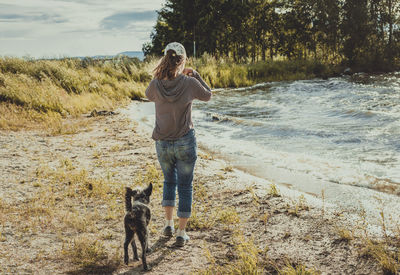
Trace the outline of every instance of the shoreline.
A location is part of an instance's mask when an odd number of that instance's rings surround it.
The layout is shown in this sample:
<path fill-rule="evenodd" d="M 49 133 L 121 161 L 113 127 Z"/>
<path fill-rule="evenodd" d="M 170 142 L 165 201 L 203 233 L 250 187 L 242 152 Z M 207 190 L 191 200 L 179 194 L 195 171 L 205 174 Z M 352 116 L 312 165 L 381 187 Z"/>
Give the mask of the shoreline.
<path fill-rule="evenodd" d="M 296 193 L 298 197 L 303 194 L 311 195 L 314 200 L 319 201 L 324 200 L 324 204 L 331 204 L 335 212 L 348 213 L 348 219 L 355 220 L 360 217 L 360 212 L 365 212 L 365 218 L 369 224 L 370 233 L 376 235 L 380 232 L 377 228 L 381 227 L 381 211 L 388 218 L 395 220 L 400 218 L 400 213 L 392 210 L 400 207 L 400 197 L 394 193 L 387 192 L 367 186 L 346 184 L 342 184 L 313 176 L 307 173 L 303 173 L 280 167 L 266 165 L 254 163 L 257 159 L 248 156 L 225 153 L 219 149 L 212 137 L 204 131 L 197 131 L 198 141 L 199 148 L 218 159 L 225 161 L 232 167 L 237 169 L 246 174 L 259 179 L 261 183 L 264 179 L 264 186 L 272 182 L 280 186 L 284 186 L 288 194 Z M 154 123 L 154 109 L 151 103 L 137 102 L 132 102 L 127 108 L 123 109 L 123 113 L 135 120 L 151 135 L 152 127 Z M 240 144 L 240 142 L 246 142 L 246 140 L 239 140 L 236 144 Z M 283 157 L 290 157 L 283 153 Z M 323 162 L 324 158 L 319 160 Z"/>
<path fill-rule="evenodd" d="M 208 271 L 220 272 L 251 265 L 257 269 L 274 274 L 290 267 L 301 267 L 325 274 L 344 273 L 358 274 L 374 272 L 379 275 L 383 269 L 373 256 L 363 257 L 364 241 L 340 213 L 331 212 L 328 204 L 315 200 L 309 194 L 289 193 L 294 191 L 248 174 L 233 168 L 226 162 L 200 149 L 195 171 L 193 214 L 187 230 L 191 240 L 188 246 L 178 250 L 172 246 L 175 239 L 165 240 L 160 237 L 163 220 L 161 205 L 162 177 L 156 158 L 153 141 L 139 121 L 130 120 L 124 113 L 111 116 L 92 118 L 82 117 L 77 120 L 90 120 L 78 131 L 70 135 L 50 136 L 31 131 L 8 132 L 4 130 L 0 131 L 1 164 L 4 172 L 1 182 L 0 245 L 0 270 L 4 273 L 27 273 L 44 274 L 48 272 L 74 274 L 96 272 L 108 274 L 141 274 L 141 262 L 131 262 L 127 268 L 122 262 L 123 225 L 121 220 L 124 214 L 123 189 L 126 185 L 144 187 L 148 181 L 155 181 L 155 190 L 151 200 L 152 220 L 150 224 L 150 245 L 154 250 L 148 257 L 148 262 L 152 270 L 145 274 L 165 274 L 166 270 L 187 274 L 194 272 L 204 273 Z M 84 252 L 92 247 L 97 247 L 95 257 Z M 245 255 L 237 252 L 245 251 Z"/>

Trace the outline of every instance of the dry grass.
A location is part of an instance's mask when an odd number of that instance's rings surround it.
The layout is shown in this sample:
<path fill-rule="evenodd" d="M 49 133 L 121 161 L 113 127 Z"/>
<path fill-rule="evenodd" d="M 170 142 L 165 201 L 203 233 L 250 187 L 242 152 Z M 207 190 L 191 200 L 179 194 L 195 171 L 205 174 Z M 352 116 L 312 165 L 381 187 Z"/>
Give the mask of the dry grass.
<path fill-rule="evenodd" d="M 197 271 L 197 274 L 207 275 L 210 274 L 238 274 L 262 274 L 263 262 L 262 257 L 259 257 L 259 253 L 265 256 L 267 249 L 261 250 L 255 245 L 254 240 L 246 238 L 242 230 L 236 229 L 233 233 L 232 238 L 233 248 L 229 254 L 230 260 L 229 264 L 223 265 L 224 266 L 219 265 L 209 250 L 206 250 L 206 256 L 211 265 L 206 269 Z"/>
<path fill-rule="evenodd" d="M 314 275 L 320 274 L 322 273 L 317 270 L 316 270 L 313 268 L 307 268 L 305 265 L 301 264 L 294 264 L 287 260 L 285 266 L 278 271 L 278 274 L 285 275 Z"/>
<path fill-rule="evenodd" d="M 361 241 L 360 248 L 359 252 L 361 257 L 371 258 L 375 260 L 379 265 L 381 267 L 384 274 L 399 274 L 400 270 L 400 235 L 398 234 L 391 237 L 381 238 L 373 238 L 364 234 L 360 234 L 362 235 L 357 236 Z"/>
<path fill-rule="evenodd" d="M 53 135 L 75 133 L 79 127 L 65 124 L 63 119 L 67 117 L 77 117 L 84 113 L 88 113 L 95 109 L 105 109 L 110 110 L 127 103 L 129 99 L 138 99 L 144 97 L 144 91 L 152 77 L 151 72 L 157 62 L 157 58 L 149 58 L 144 63 L 135 58 L 122 57 L 111 60 L 71 59 L 49 60 L 34 60 L 4 57 L 0 59 L 0 129 L 12 130 L 27 129 L 43 129 Z M 226 59 L 217 60 L 213 57 L 206 54 L 202 57 L 194 60 L 190 59 L 188 65 L 196 68 L 210 85 L 215 88 L 250 86 L 260 82 L 310 78 L 323 74 L 333 74 L 327 71 L 327 67 L 315 61 L 290 61 L 262 62 L 255 64 L 236 64 Z"/>
<path fill-rule="evenodd" d="M 272 259 L 268 256 L 269 246 L 260 247 L 252 236 L 248 236 L 245 231 L 246 223 L 240 220 L 239 214 L 232 207 L 218 210 L 218 220 L 223 226 L 223 231 L 230 231 L 230 239 L 228 242 L 232 247 L 228 252 L 222 262 L 220 257 L 217 259 L 210 250 L 205 249 L 205 255 L 209 263 L 208 268 L 199 270 L 195 273 L 204 275 L 213 274 L 229 274 L 233 275 L 246 274 L 260 274 L 311 275 L 322 274 L 317 269 L 307 267 L 303 264 L 290 262 L 287 258 L 283 263 Z M 268 219 L 268 213 L 263 218 L 266 226 Z M 249 204 L 254 211 L 256 206 L 253 204 Z M 249 192 L 248 188 L 243 192 Z"/>
<path fill-rule="evenodd" d="M 346 228 L 341 227 L 337 227 L 336 230 L 339 236 L 338 242 L 339 241 L 349 242 L 354 239 L 354 233 L 350 230 Z"/>
<path fill-rule="evenodd" d="M 300 212 L 304 210 L 306 211 L 309 210 L 309 207 L 305 198 L 304 195 L 300 195 L 297 201 L 292 200 L 292 204 L 288 204 L 287 207 L 288 214 L 296 216 L 300 216 Z"/>
<path fill-rule="evenodd" d="M 314 60 L 281 60 L 252 63 L 250 64 L 238 64 L 227 58 L 216 59 L 210 55 L 205 54 L 200 58 L 189 60 L 189 65 L 197 69 L 208 83 L 210 83 L 212 87 L 219 88 L 248 86 L 263 82 L 290 80 L 307 79 L 318 77 L 324 77 L 336 74 L 340 69 L 331 65 L 326 65 Z"/>
<path fill-rule="evenodd" d="M 276 185 L 277 184 L 271 183 L 273 184 L 270 184 L 268 192 L 269 195 L 273 197 L 279 197 L 281 196 L 279 190 Z"/>
<path fill-rule="evenodd" d="M 28 248 L 22 252 L 18 261 L 70 264 L 67 269 L 76 269 L 78 273 L 86 273 L 88 269 L 95 270 L 99 273 L 106 273 L 104 268 L 110 269 L 120 268 L 121 251 L 122 221 L 124 213 L 123 194 L 125 185 L 120 180 L 113 167 L 134 166 L 132 187 L 145 185 L 152 181 L 154 186 L 153 202 L 161 201 L 162 176 L 160 171 L 151 163 L 149 154 L 141 159 L 129 159 L 123 154 L 118 156 L 118 160 L 109 156 L 124 153 L 129 140 L 124 143 L 118 139 L 110 141 L 107 151 L 101 149 L 104 145 L 99 137 L 90 141 L 84 140 L 81 145 L 90 149 L 87 154 L 93 168 L 101 170 L 100 174 L 93 173 L 92 169 L 81 167 L 78 159 L 62 156 L 50 165 L 43 164 L 38 166 L 32 178 L 30 193 L 24 194 L 24 201 L 6 202 L 0 198 L 0 247 L 11 240 Z M 286 217 L 288 221 L 306 219 L 310 209 L 304 197 L 293 200 L 281 197 L 279 190 L 275 184 L 269 185 L 266 197 L 260 197 L 254 185 L 237 192 L 237 196 L 233 196 L 234 191 L 224 189 L 234 176 L 233 172 L 228 180 L 219 179 L 218 175 L 195 177 L 193 213 L 187 228 L 197 230 L 191 234 L 201 234 L 210 240 L 212 251 L 205 246 L 209 267 L 198 272 L 202 274 L 320 274 L 317 270 L 309 267 L 310 263 L 290 260 L 280 261 L 272 256 L 265 244 L 272 247 L 270 241 L 260 240 L 276 223 L 277 216 Z M 398 274 L 400 253 L 400 227 L 394 228 L 387 224 L 389 218 L 381 215 L 382 234 L 386 237 L 382 240 L 374 240 L 365 233 L 367 225 L 361 214 L 360 234 L 356 235 L 352 230 L 338 229 L 335 234 L 346 241 L 340 245 L 349 246 L 360 251 L 360 261 L 367 257 L 378 263 L 382 270 L 388 274 Z M 161 222 L 156 226 L 154 221 L 150 226 L 150 233 L 157 234 L 157 226 L 161 227 L 163 214 L 161 208 L 152 204 L 152 212 Z M 50 235 L 52 239 L 47 239 L 47 244 L 59 244 L 56 251 L 46 251 L 47 246 L 33 248 L 34 242 Z M 113 138 L 117 127 L 114 122 L 104 126 L 104 134 L 107 128 L 107 140 Z M 0 249 L 0 256 L 10 262 L 15 256 L 12 250 Z M 294 241 L 295 233 L 287 232 L 279 242 Z M 221 238 L 224 247 L 216 246 L 212 238 Z M 304 238 L 312 242 L 312 231 L 306 232 Z M 125 125 L 125 133 L 132 133 L 131 125 Z M 204 159 L 213 159 L 212 155 L 203 155 Z M 13 273 L 12 269 L 3 271 L 0 267 L 0 272 Z M 30 259 L 28 255 L 32 250 L 36 253 Z M 228 253 L 217 255 L 225 249 L 229 249 Z M 24 273 L 23 269 L 17 269 L 14 273 Z M 222 170 L 232 170 L 228 167 L 221 166 Z M 258 232 L 257 223 L 263 228 Z M 214 172 L 222 172 L 218 166 Z M 71 141 L 64 139 L 63 145 Z M 83 127 L 78 124 L 77 131 Z M 398 232 L 394 236 L 389 232 Z M 361 241 L 361 246 L 354 246 Z M 199 240 L 193 237 L 194 242 Z"/>
<path fill-rule="evenodd" d="M 365 239 L 361 253 L 365 257 L 371 257 L 376 260 L 382 269 L 385 274 L 397 274 L 400 270 L 400 252 L 399 248 L 395 249 L 391 248 L 387 243 L 380 241 L 376 241 L 369 239 Z"/>
<path fill-rule="evenodd" d="M 218 221 L 229 226 L 232 225 L 234 225 L 240 223 L 240 219 L 238 214 L 234 207 L 228 207 L 219 211 L 218 216 Z M 227 228 L 231 228 L 233 227 L 229 227 Z"/>
<path fill-rule="evenodd" d="M 59 167 L 53 168 L 43 165 L 37 168 L 35 174 L 35 180 L 31 185 L 36 189 L 21 203 L 5 202 L 0 199 L 0 224 L 11 226 L 13 234 L 7 234 L 29 246 L 36 237 L 25 239 L 29 236 L 45 236 L 56 234 L 56 238 L 51 242 L 59 244 L 60 249 L 50 257 L 56 261 L 68 261 L 76 270 L 80 269 L 83 273 L 95 270 L 100 273 L 118 267 L 122 258 L 119 239 L 124 212 L 124 205 L 123 201 L 125 185 L 119 182 L 113 181 L 111 176 L 107 174 L 102 177 L 94 177 L 91 172 L 79 167 L 73 159 L 67 158 L 59 158 Z M 145 168 L 145 174 L 136 176 L 133 186 L 143 187 L 147 182 L 154 182 L 154 196 L 160 198 L 160 173 L 154 166 L 148 164 Z M 2 227 L 0 227 L 0 241 L 6 240 L 2 233 Z M 43 256 L 49 259 L 49 255 Z"/>
<path fill-rule="evenodd" d="M 78 265 L 82 267 L 86 267 L 101 264 L 108 265 L 108 254 L 103 244 L 98 240 L 94 239 L 90 239 L 86 237 L 81 237 L 65 243 L 64 242 L 61 252 L 62 255 L 68 259 L 73 263 Z"/>
<path fill-rule="evenodd" d="M 112 109 L 126 103 L 130 99 L 136 99 L 144 97 L 144 91 L 151 77 L 148 65 L 140 62 L 136 59 L 123 58 L 106 61 L 96 60 L 65 59 L 59 60 L 27 60 L 16 58 L 0 58 L 0 129 L 17 130 L 23 128 L 49 129 L 50 134 L 65 134 L 74 133 L 79 127 L 66 125 L 62 118 L 69 117 L 77 117 L 83 113 L 87 113 L 95 109 Z"/>

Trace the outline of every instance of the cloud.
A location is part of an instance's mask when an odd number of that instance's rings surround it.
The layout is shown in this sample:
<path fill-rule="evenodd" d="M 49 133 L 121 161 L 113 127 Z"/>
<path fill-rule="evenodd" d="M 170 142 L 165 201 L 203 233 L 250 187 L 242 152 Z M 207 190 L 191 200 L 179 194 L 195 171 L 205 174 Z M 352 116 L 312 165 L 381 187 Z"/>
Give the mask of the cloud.
<path fill-rule="evenodd" d="M 74 56 L 104 54 L 113 54 L 124 51 L 135 50 L 140 50 L 143 43 L 149 40 L 151 31 L 157 19 L 157 12 L 166 0 L 116 0 L 112 1 L 104 0 L 0 0 L 0 56 L 8 55 L 19 56 L 29 55 L 37 57 L 64 54 Z"/>
<path fill-rule="evenodd" d="M 54 14 L 48 14 L 42 13 L 40 14 L 32 15 L 12 14 L 0 14 L 0 22 L 36 22 L 55 23 L 64 23 L 69 21 L 65 18 L 60 15 Z"/>
<path fill-rule="evenodd" d="M 7 30 L 1 29 L 0 32 L 0 39 L 19 39 L 23 40 L 25 36 L 26 37 L 29 33 L 29 30 Z"/>
<path fill-rule="evenodd" d="M 103 5 L 109 1 L 107 0 L 54 0 L 52 1 L 58 2 L 77 3 L 82 4 L 99 5 Z"/>
<path fill-rule="evenodd" d="M 129 29 L 133 27 L 138 23 L 141 25 L 144 23 L 154 23 L 157 17 L 157 14 L 155 10 L 149 10 L 147 11 L 142 11 L 124 12 L 116 13 L 110 16 L 104 18 L 100 23 L 100 27 L 105 30 L 125 29 Z"/>

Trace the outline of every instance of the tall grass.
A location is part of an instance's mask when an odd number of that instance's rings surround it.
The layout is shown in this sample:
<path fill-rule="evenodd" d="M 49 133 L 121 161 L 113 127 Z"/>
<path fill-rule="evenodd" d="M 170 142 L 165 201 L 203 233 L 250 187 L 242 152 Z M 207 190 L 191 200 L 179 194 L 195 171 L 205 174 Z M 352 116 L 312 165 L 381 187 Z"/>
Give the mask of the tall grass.
<path fill-rule="evenodd" d="M 136 58 L 121 57 L 109 60 L 79 59 L 41 60 L 34 60 L 4 57 L 0 59 L 0 129 L 8 129 L 15 130 L 40 126 L 49 128 L 51 133 L 66 133 L 62 129 L 62 119 L 66 117 L 77 117 L 94 109 L 113 109 L 131 99 L 138 99 L 144 97 L 144 91 L 152 77 L 150 73 L 158 61 L 158 57 L 148 57 L 143 63 Z M 191 66 L 198 70 L 207 83 L 213 88 L 236 87 L 250 86 L 261 82 L 302 79 L 317 77 L 323 77 L 335 74 L 336 67 L 331 67 L 314 60 L 280 61 L 272 61 L 244 64 L 238 64 L 227 58 L 218 59 L 205 53 L 202 57 L 195 59 L 189 59 L 187 66 Z"/>
<path fill-rule="evenodd" d="M 71 116 L 76 117 L 83 113 L 89 112 L 95 108 L 112 109 L 129 99 L 137 99 L 144 96 L 144 91 L 151 77 L 145 64 L 134 58 L 121 58 L 110 60 L 73 59 L 51 60 L 29 60 L 5 57 L 0 59 L 0 109 L 2 110 L 0 118 L 0 127 L 4 129 L 16 129 L 34 122 L 38 123 L 47 122 L 51 120 L 59 120 L 64 117 Z M 22 122 L 15 117 L 22 117 Z"/>
<path fill-rule="evenodd" d="M 254 63 L 240 64 L 236 63 L 230 59 L 224 58 L 217 59 L 210 55 L 206 54 L 199 59 L 189 59 L 189 64 L 198 70 L 206 81 L 214 88 L 235 87 L 239 87 L 253 85 L 262 82 L 305 79 L 319 77 L 323 78 L 337 74 L 342 69 L 335 65 L 324 64 L 316 60 L 288 60 L 262 61 Z"/>

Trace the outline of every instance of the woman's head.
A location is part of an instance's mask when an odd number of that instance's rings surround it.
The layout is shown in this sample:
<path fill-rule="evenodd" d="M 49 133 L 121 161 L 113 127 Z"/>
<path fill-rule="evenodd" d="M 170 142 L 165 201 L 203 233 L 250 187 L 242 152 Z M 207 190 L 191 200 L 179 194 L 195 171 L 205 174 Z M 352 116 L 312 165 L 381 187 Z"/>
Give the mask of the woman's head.
<path fill-rule="evenodd" d="M 164 56 L 159 62 L 155 69 L 153 70 L 155 78 L 160 79 L 173 79 L 178 74 L 182 72 L 184 68 L 186 60 L 186 53 L 185 49 L 182 44 L 177 42 L 173 42 L 168 44 L 164 50 Z"/>

